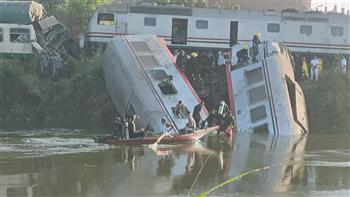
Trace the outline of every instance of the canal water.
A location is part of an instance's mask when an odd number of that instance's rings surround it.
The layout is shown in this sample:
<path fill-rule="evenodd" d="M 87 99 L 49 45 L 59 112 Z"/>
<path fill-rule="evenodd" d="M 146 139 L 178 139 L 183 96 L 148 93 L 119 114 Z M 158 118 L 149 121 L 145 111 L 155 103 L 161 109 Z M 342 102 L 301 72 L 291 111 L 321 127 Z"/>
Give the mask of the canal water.
<path fill-rule="evenodd" d="M 145 147 L 120 147 L 96 144 L 91 140 L 92 132 L 77 130 L 51 129 L 43 130 L 0 131 L 0 197 L 21 196 L 195 196 L 231 178 L 246 172 L 263 167 L 268 167 L 249 174 L 212 192 L 210 195 L 221 196 L 350 196 L 350 162 L 349 135 L 345 134 L 319 135 L 313 134 L 305 137 L 297 136 L 289 137 L 240 134 L 230 138 L 215 135 L 209 136 L 200 143 L 177 145 L 160 145 L 156 152 Z"/>

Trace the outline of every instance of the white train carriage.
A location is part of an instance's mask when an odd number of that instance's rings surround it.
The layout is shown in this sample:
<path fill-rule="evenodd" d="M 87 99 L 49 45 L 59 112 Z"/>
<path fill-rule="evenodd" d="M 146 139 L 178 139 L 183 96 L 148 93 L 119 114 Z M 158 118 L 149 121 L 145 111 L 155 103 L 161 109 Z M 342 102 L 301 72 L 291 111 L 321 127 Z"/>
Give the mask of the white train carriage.
<path fill-rule="evenodd" d="M 230 83 L 228 89 L 230 100 L 231 109 L 234 109 L 236 116 L 238 132 L 265 133 L 280 135 L 305 134 L 309 131 L 305 100 L 303 93 L 301 88 L 295 80 L 294 75 L 291 57 L 286 47 L 281 43 L 267 41 L 259 45 L 259 51 L 258 62 L 234 68 L 228 78 Z M 241 45 L 236 45 L 234 48 Z"/>
<path fill-rule="evenodd" d="M 141 119 L 136 121 L 137 125 L 160 133 L 163 129 L 160 119 L 164 117 L 178 130 L 184 128 L 187 122 L 187 116 L 186 112 L 193 110 L 194 106 L 200 102 L 200 99 L 185 76 L 181 69 L 174 64 L 174 60 L 172 55 L 167 48 L 164 40 L 158 38 L 153 35 L 129 35 L 127 36 L 118 36 L 111 41 L 104 54 L 103 68 L 107 89 L 116 108 L 123 117 L 135 114 L 140 115 Z M 186 107 L 179 116 L 175 113 L 174 108 L 180 99 Z M 167 83 L 167 87 L 162 86 L 164 80 L 171 78 L 171 84 Z M 206 118 L 207 112 L 205 108 L 201 113 L 202 120 Z"/>
<path fill-rule="evenodd" d="M 0 1 L 0 54 L 32 54 L 33 50 L 33 41 L 36 41 L 36 34 L 32 24 L 35 21 L 43 19 L 46 15 L 46 12 L 43 6 L 39 3 L 32 1 Z"/>
<path fill-rule="evenodd" d="M 140 5 L 135 5 L 113 4 L 100 6 L 93 15 L 85 33 L 85 41 L 87 45 L 106 44 L 114 35 L 127 34 L 154 34 L 165 39 L 170 47 L 229 48 L 238 42 L 250 40 L 256 32 L 261 32 L 262 39 L 267 40 L 275 40 L 283 42 L 293 52 L 307 52 L 331 54 L 336 53 L 350 54 L 350 31 L 349 29 L 350 19 L 349 15 L 337 13 L 308 12 L 304 13 L 293 12 L 231 10 L 206 9 L 198 8 L 172 7 L 161 7 Z"/>
<path fill-rule="evenodd" d="M 32 25 L 10 24 L 0 24 L 0 53 L 7 54 L 33 54 L 32 41 L 36 40 L 36 35 Z"/>

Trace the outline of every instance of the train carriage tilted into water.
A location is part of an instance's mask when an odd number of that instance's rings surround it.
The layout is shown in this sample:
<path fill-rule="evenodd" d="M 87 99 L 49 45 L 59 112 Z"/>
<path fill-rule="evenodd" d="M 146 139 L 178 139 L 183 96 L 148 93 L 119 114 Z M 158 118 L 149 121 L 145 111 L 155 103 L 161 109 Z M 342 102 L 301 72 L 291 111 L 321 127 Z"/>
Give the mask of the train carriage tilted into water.
<path fill-rule="evenodd" d="M 90 47 L 102 45 L 106 45 L 108 41 L 116 35 L 133 34 L 154 34 L 165 39 L 168 46 L 172 47 L 209 48 L 229 48 L 238 42 L 251 40 L 253 35 L 257 32 L 261 32 L 262 39 L 267 40 L 275 40 L 283 42 L 290 50 L 291 52 L 333 54 L 339 53 L 344 54 L 350 54 L 350 16 L 345 14 L 337 13 L 325 13 L 312 11 L 310 12 L 300 13 L 296 11 L 286 10 L 281 12 L 277 11 L 263 11 L 229 10 L 177 7 L 173 7 L 138 5 L 111 4 L 100 6 L 93 15 L 89 23 L 85 33 L 85 44 Z"/>

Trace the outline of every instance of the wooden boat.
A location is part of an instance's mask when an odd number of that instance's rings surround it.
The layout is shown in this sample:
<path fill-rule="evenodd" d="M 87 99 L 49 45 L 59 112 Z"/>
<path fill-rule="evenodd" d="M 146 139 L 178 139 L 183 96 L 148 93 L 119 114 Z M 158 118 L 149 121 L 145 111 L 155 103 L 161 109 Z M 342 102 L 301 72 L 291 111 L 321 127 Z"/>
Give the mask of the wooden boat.
<path fill-rule="evenodd" d="M 93 137 L 95 142 L 98 143 L 110 144 L 115 145 L 143 145 L 152 144 L 156 142 L 160 136 L 161 135 L 147 137 L 141 138 L 123 139 L 119 139 L 108 136 Z M 198 130 L 192 133 L 188 134 L 169 136 L 165 136 L 160 142 L 160 144 L 183 143 L 197 141 L 209 133 L 215 131 L 220 128 L 218 127 L 220 126 L 213 126 L 215 127 L 210 127 L 206 129 L 204 129 Z"/>

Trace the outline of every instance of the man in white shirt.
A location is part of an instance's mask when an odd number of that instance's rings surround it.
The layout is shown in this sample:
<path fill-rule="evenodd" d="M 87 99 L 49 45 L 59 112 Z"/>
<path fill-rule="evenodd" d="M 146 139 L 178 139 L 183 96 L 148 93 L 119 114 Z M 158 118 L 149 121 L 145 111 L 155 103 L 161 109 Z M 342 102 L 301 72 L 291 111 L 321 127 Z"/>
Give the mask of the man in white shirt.
<path fill-rule="evenodd" d="M 342 55 L 341 63 L 341 67 L 340 68 L 341 72 L 346 73 L 347 65 L 347 61 L 345 57 L 343 56 Z"/>
<path fill-rule="evenodd" d="M 310 80 L 316 80 L 317 82 L 318 78 L 318 67 L 320 63 L 317 57 L 316 56 L 311 60 L 310 64 L 311 66 L 310 70 L 311 76 Z"/>
<path fill-rule="evenodd" d="M 221 51 L 219 51 L 218 56 L 217 62 L 218 68 L 218 69 L 222 69 L 224 70 L 226 62 L 224 55 L 225 54 Z"/>

